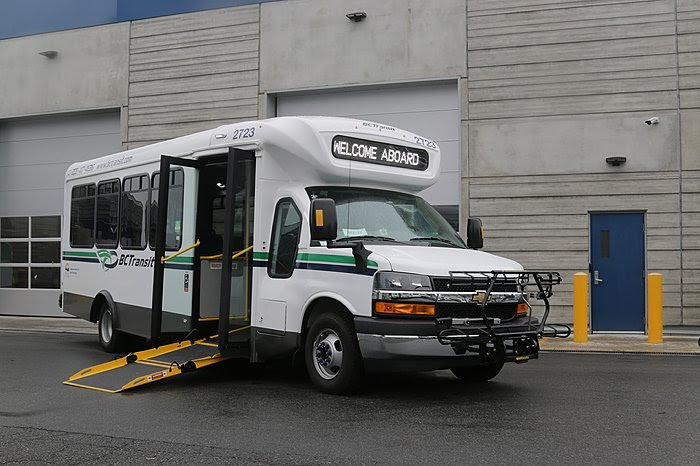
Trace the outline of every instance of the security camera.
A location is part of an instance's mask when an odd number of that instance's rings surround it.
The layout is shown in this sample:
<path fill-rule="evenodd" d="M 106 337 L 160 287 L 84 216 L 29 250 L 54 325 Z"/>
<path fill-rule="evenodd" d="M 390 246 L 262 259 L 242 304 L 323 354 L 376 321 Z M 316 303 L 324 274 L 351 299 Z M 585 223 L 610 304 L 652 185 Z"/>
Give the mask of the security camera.
<path fill-rule="evenodd" d="M 659 117 L 652 117 L 646 120 L 645 119 L 645 124 L 649 125 L 653 125 L 658 124 L 660 120 Z"/>

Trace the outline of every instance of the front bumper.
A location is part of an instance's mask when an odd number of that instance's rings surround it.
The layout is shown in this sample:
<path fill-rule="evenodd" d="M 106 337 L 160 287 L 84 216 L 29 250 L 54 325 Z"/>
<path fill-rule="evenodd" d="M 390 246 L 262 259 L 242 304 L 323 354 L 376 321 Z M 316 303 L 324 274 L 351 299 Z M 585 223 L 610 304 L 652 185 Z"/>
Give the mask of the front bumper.
<path fill-rule="evenodd" d="M 356 317 L 355 324 L 360 349 L 367 368 L 371 370 L 438 370 L 477 365 L 484 361 L 486 348 L 490 342 L 484 325 L 454 326 L 455 332 L 449 332 L 445 338 L 444 326 L 433 320 L 395 319 Z M 533 328 L 537 323 L 524 317 L 501 325 L 493 325 L 492 330 L 497 339 L 503 342 L 506 361 L 521 362 L 537 358 L 539 347 L 537 340 L 537 332 Z M 471 335 L 475 338 L 450 337 L 451 333 Z"/>

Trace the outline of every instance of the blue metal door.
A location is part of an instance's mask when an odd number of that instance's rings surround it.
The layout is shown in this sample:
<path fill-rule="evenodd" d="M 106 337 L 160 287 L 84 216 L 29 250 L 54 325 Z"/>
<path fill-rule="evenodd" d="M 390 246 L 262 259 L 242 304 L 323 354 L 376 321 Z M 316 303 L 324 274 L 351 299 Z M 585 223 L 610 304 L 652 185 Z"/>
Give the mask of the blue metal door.
<path fill-rule="evenodd" d="M 644 213 L 590 213 L 591 289 L 591 331 L 645 331 L 645 258 L 644 235 Z"/>

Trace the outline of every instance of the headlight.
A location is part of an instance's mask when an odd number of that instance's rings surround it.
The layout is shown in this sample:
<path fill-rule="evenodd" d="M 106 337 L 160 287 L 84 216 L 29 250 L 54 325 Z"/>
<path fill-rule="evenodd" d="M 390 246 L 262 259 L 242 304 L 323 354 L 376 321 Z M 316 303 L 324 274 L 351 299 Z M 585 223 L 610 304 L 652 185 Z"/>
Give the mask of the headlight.
<path fill-rule="evenodd" d="M 431 280 L 428 276 L 413 274 L 393 272 L 380 272 L 375 275 L 374 284 L 374 290 L 391 291 L 428 291 L 432 290 Z"/>

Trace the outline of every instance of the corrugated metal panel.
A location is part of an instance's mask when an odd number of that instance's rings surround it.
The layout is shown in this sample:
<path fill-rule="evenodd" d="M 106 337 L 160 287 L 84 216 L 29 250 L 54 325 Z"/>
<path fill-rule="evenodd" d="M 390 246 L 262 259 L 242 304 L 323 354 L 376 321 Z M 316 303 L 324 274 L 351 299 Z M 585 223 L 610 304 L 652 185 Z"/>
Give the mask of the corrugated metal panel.
<path fill-rule="evenodd" d="M 561 0 L 543 2 L 513 1 L 488 2 L 481 0 L 469 0 L 468 11 L 469 114 L 471 120 L 477 119 L 670 109 L 676 109 L 676 44 L 673 0 L 655 0 L 642 2 L 626 0 L 616 2 Z"/>
<path fill-rule="evenodd" d="M 128 130 L 128 147 L 135 147 L 215 127 L 221 124 L 258 118 L 259 5 L 144 20 L 132 23 L 130 42 L 130 68 Z"/>

